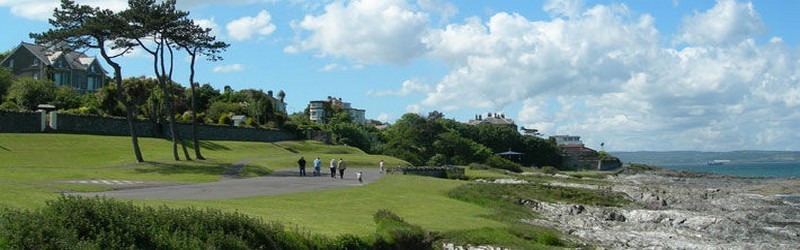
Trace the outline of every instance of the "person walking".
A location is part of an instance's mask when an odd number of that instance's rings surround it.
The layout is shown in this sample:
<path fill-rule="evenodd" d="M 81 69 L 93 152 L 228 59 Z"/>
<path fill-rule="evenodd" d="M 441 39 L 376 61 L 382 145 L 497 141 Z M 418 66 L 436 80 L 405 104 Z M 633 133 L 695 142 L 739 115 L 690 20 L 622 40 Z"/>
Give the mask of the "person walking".
<path fill-rule="evenodd" d="M 340 176 L 340 178 L 343 179 L 345 170 L 346 170 L 346 165 L 345 160 L 344 162 L 342 158 L 341 157 L 338 163 L 338 168 L 337 166 Z"/>
<path fill-rule="evenodd" d="M 330 164 L 330 166 L 331 178 L 335 178 L 336 172 L 336 163 L 335 159 L 331 159 Z"/>
<path fill-rule="evenodd" d="M 298 163 L 299 171 L 300 172 L 299 175 L 302 176 L 306 176 L 305 166 L 306 162 L 304 158 L 302 157 L 296 162 Z"/>
<path fill-rule="evenodd" d="M 384 173 L 384 162 L 382 158 L 381 161 L 379 163 L 379 173 L 382 174 Z"/>
<path fill-rule="evenodd" d="M 320 175 L 321 165 L 321 161 L 319 157 L 317 157 L 314 161 L 313 163 L 314 167 L 314 176 L 319 177 Z"/>

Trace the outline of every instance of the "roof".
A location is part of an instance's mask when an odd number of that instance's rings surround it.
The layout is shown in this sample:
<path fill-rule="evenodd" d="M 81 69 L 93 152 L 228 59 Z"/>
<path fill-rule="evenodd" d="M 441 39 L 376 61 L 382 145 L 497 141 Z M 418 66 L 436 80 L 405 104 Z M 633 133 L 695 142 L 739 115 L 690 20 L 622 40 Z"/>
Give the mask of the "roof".
<path fill-rule="evenodd" d="M 524 153 L 517 152 L 511 151 L 507 151 L 505 152 L 497 153 L 497 155 L 524 155 Z"/>
<path fill-rule="evenodd" d="M 58 58 L 63 57 L 69 64 L 72 69 L 84 70 L 88 69 L 91 64 L 97 61 L 97 57 L 91 57 L 83 53 L 72 51 L 68 52 L 51 50 L 52 48 L 41 45 L 23 42 L 12 52 L 13 55 L 19 48 L 24 48 L 33 54 L 38 59 L 46 65 L 52 65 Z M 106 72 L 101 65 L 102 72 Z"/>

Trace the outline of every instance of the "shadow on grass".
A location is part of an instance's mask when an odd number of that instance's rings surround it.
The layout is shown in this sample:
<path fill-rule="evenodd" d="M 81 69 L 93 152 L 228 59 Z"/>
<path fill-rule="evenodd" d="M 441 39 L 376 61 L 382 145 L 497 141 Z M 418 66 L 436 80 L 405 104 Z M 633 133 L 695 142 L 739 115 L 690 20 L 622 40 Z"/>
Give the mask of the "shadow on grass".
<path fill-rule="evenodd" d="M 141 173 L 156 173 L 164 175 L 185 174 L 217 175 L 222 174 L 226 168 L 226 166 L 221 164 L 211 163 L 194 162 L 194 164 L 189 165 L 185 164 L 175 163 L 148 162 L 148 166 L 143 166 L 135 169 L 136 172 Z"/>
<path fill-rule="evenodd" d="M 2 150 L 11 152 L 11 150 L 1 145 L 0 144 L 0 149 L 2 149 Z"/>
<path fill-rule="evenodd" d="M 222 150 L 229 151 L 232 149 L 231 148 L 221 144 L 211 141 L 200 141 L 200 146 L 202 149 L 214 151 L 220 151 Z M 184 140 L 185 146 L 186 144 L 187 149 L 190 149 L 194 147 L 193 142 L 192 140 Z"/>

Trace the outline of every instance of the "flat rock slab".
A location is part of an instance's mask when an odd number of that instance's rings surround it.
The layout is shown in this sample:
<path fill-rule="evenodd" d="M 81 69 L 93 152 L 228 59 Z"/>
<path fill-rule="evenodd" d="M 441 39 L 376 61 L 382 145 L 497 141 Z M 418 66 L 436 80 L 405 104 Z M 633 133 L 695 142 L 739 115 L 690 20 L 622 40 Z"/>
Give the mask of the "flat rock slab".
<path fill-rule="evenodd" d="M 329 168 L 323 168 L 321 177 L 312 177 L 313 168 L 306 168 L 308 176 L 302 177 L 298 176 L 298 170 L 294 168 L 279 170 L 268 176 L 243 179 L 228 179 L 217 182 L 140 188 L 91 193 L 73 193 L 77 195 L 91 197 L 102 197 L 132 199 L 165 200 L 197 200 L 238 198 L 315 191 L 327 190 L 364 185 L 382 177 L 377 169 L 368 169 L 348 168 L 343 179 L 335 178 L 331 178 Z M 355 173 L 363 172 L 363 183 L 358 182 Z"/>

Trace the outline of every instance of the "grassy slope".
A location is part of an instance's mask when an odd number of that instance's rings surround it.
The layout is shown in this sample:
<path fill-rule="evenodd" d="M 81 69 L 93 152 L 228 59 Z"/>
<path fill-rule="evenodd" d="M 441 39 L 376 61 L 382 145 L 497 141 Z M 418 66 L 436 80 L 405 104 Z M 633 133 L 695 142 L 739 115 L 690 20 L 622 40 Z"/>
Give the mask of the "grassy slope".
<path fill-rule="evenodd" d="M 203 143 L 208 161 L 176 162 L 171 159 L 171 142 L 162 139 L 142 138 L 142 150 L 149 163 L 128 167 L 133 160 L 128 137 L 119 137 L 49 134 L 0 134 L 0 204 L 0 208 L 31 208 L 43 206 L 45 200 L 54 199 L 60 190 L 81 191 L 99 191 L 104 187 L 67 184 L 62 181 L 90 179 L 144 180 L 199 182 L 218 180 L 220 173 L 229 165 L 243 159 L 268 156 L 254 160 L 247 167 L 262 168 L 266 171 L 295 166 L 297 158 L 302 155 L 310 160 L 321 156 L 325 168 L 331 158 L 344 158 L 352 168 L 377 168 L 379 160 L 384 159 L 389 167 L 408 164 L 400 160 L 384 156 L 369 156 L 355 148 L 330 146 L 315 142 L 292 142 L 268 143 L 216 141 Z M 524 242 L 510 246 L 530 247 L 525 233 L 540 234 L 538 229 L 523 228 L 500 218 L 510 215 L 491 206 L 470 201 L 450 198 L 447 193 L 469 182 L 410 176 L 390 175 L 380 180 L 360 187 L 315 192 L 221 200 L 183 201 L 136 201 L 142 204 L 221 209 L 240 212 L 270 221 L 280 221 L 309 232 L 336 235 L 346 233 L 367 236 L 376 230 L 371 216 L 379 209 L 390 209 L 410 222 L 432 231 L 447 232 L 448 238 L 474 239 L 480 235 L 495 239 L 488 242 Z M 501 178 L 506 175 L 497 171 L 469 170 L 468 175 L 486 178 Z M 50 148 L 43 154 L 43 144 Z"/>
<path fill-rule="evenodd" d="M 144 201 L 145 205 L 167 204 L 175 206 L 211 207 L 227 210 L 234 210 L 270 221 L 278 221 L 297 226 L 302 230 L 329 235 L 348 233 L 364 236 L 376 231 L 372 216 L 377 210 L 386 209 L 393 211 L 408 221 L 434 231 L 446 231 L 487 227 L 504 227 L 502 223 L 486 218 L 490 211 L 477 205 L 448 198 L 445 193 L 465 182 L 422 177 L 390 175 L 370 184 L 354 188 L 271 196 L 209 201 Z"/>

